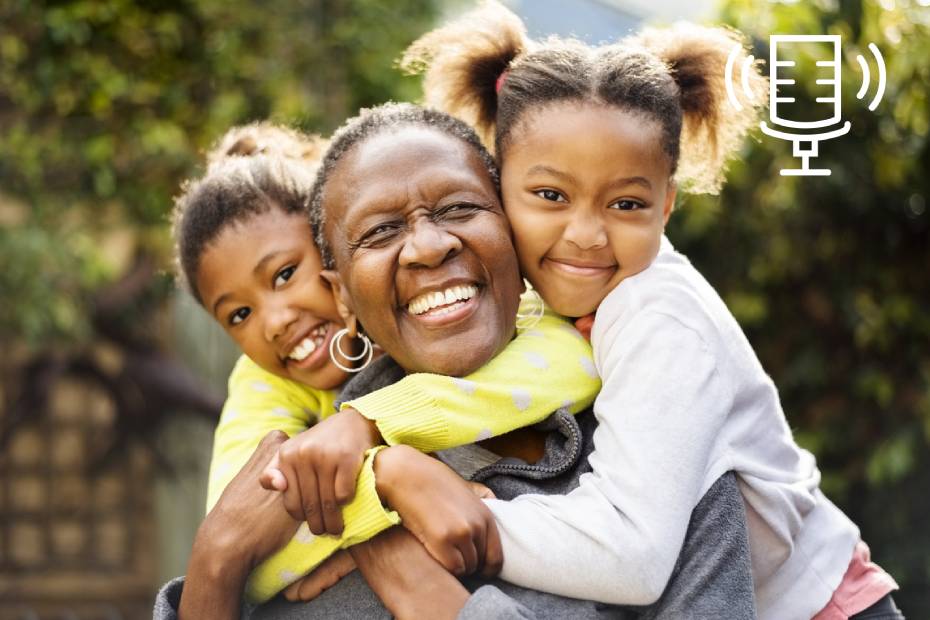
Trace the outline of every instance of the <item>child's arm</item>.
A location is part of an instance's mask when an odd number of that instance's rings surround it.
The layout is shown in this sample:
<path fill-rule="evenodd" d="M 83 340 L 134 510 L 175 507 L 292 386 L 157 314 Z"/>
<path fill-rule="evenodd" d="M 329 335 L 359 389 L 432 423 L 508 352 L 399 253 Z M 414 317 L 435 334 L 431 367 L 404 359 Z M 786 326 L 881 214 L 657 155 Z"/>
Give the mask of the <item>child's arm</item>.
<path fill-rule="evenodd" d="M 210 469 L 207 509 L 211 510 L 226 487 L 252 455 L 263 437 L 273 430 L 281 430 L 292 436 L 304 431 L 320 414 L 333 408 L 334 395 L 328 391 L 315 390 L 271 375 L 243 356 L 229 378 L 229 393 L 215 436 L 213 456 Z M 364 463 L 353 502 L 345 507 L 345 517 L 351 521 L 341 537 L 314 537 L 303 524 L 291 541 L 257 567 L 246 584 L 246 597 L 257 602 L 268 600 L 287 585 L 312 569 L 341 547 L 368 539 L 384 529 L 399 522 L 397 515 L 384 509 L 377 493 L 371 468 L 372 453 Z"/>
<path fill-rule="evenodd" d="M 571 597 L 617 604 L 650 604 L 662 594 L 680 553 L 693 510 L 706 489 L 701 488 L 710 470 L 719 470 L 718 476 L 730 468 L 730 463 L 708 463 L 711 450 L 734 398 L 717 369 L 717 361 L 700 334 L 668 314 L 640 313 L 620 331 L 611 332 L 598 349 L 599 368 L 604 374 L 604 387 L 593 408 L 599 424 L 594 433 L 594 452 L 588 457 L 594 471 L 581 477 L 579 487 L 565 496 L 526 495 L 508 502 L 488 500 L 501 534 L 505 563 L 500 577 L 517 585 Z M 731 524 L 704 527 L 699 536 L 710 536 L 708 545 L 724 546 L 727 532 L 719 531 Z M 716 548 L 705 548 L 707 554 L 717 553 Z"/>
<path fill-rule="evenodd" d="M 569 322 L 547 310 L 537 325 L 519 334 L 505 349 L 483 367 L 463 379 L 425 373 L 412 374 L 398 382 L 367 395 L 344 403 L 340 413 L 286 443 L 262 478 L 264 488 L 282 490 L 291 515 L 306 520 L 313 534 L 340 534 L 343 522 L 337 507 L 351 499 L 363 450 L 383 440 L 390 445 L 404 444 L 425 452 L 463 445 L 502 434 L 541 421 L 564 405 L 574 414 L 590 406 L 600 387 L 590 345 Z"/>
<path fill-rule="evenodd" d="M 246 356 L 241 356 L 231 374 L 228 383 L 228 394 L 215 434 L 209 477 L 207 499 L 207 513 L 213 507 L 225 488 L 251 457 L 262 438 L 271 430 L 281 430 L 291 437 L 308 428 L 319 417 L 321 412 L 333 407 L 334 395 L 328 391 L 314 390 L 277 377 L 260 368 Z"/>
<path fill-rule="evenodd" d="M 259 603 L 267 601 L 287 586 L 314 569 L 336 551 L 370 539 L 382 531 L 401 522 L 397 513 L 384 508 L 376 488 L 373 467 L 374 458 L 380 448 L 367 452 L 358 480 L 354 499 L 342 509 L 346 527 L 340 536 L 323 535 L 314 537 L 306 523 L 302 523 L 293 539 L 284 547 L 264 561 L 253 571 L 246 584 L 245 595 L 249 601 Z"/>
<path fill-rule="evenodd" d="M 440 450 L 467 444 L 498 435 L 542 421 L 558 408 L 566 405 L 573 414 L 586 409 L 594 400 L 601 386 L 594 364 L 590 345 L 567 320 L 547 310 L 536 327 L 521 332 L 506 348 L 482 368 L 462 379 L 424 373 L 410 375 L 399 382 L 357 399 L 343 403 L 342 408 L 353 408 L 375 423 L 387 445 L 405 444 L 425 452 Z"/>
<path fill-rule="evenodd" d="M 492 514 L 478 497 L 473 487 L 440 462 L 406 446 L 386 447 L 380 446 L 367 452 L 353 501 L 344 507 L 345 528 L 340 536 L 314 536 L 303 522 L 290 543 L 260 565 L 252 574 L 246 586 L 246 595 L 251 601 L 264 602 L 293 581 L 313 570 L 336 551 L 368 540 L 399 521 L 398 513 L 404 517 L 404 524 L 448 570 L 463 574 L 482 567 L 495 572 L 501 562 L 499 538 Z M 383 509 L 382 502 L 396 509 L 397 513 Z M 375 480 L 375 455 L 382 454 L 377 461 L 377 484 Z"/>

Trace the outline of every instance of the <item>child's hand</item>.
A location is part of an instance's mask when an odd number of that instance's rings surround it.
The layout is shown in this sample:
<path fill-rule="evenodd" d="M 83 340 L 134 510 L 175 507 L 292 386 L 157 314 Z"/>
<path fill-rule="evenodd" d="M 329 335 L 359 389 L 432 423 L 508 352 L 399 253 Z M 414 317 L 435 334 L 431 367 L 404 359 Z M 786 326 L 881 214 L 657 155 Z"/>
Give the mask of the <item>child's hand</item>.
<path fill-rule="evenodd" d="M 314 426 L 290 439 L 281 446 L 277 455 L 262 473 L 261 484 L 265 489 L 283 491 L 285 508 L 294 518 L 306 521 L 313 534 L 340 534 L 344 528 L 340 506 L 353 498 L 358 474 L 363 463 L 365 451 L 381 442 L 381 437 L 374 423 L 365 418 L 354 409 L 347 408 L 323 420 Z"/>
<path fill-rule="evenodd" d="M 341 579 L 357 568 L 353 557 L 345 550 L 339 550 L 316 568 L 309 574 L 288 586 L 283 592 L 285 599 L 291 602 L 308 601 L 312 600 L 318 596 L 324 591 L 335 585 Z"/>
<path fill-rule="evenodd" d="M 400 514 L 404 525 L 424 546 L 431 556 L 452 573 L 459 576 L 473 573 L 479 570 L 487 577 L 499 573 L 503 560 L 499 534 L 492 514 L 479 497 L 485 495 L 484 491 L 469 484 L 441 462 L 405 445 L 397 445 L 380 452 L 375 460 L 375 474 L 379 494 L 386 503 Z"/>
<path fill-rule="evenodd" d="M 466 481 L 466 483 L 473 494 L 480 499 L 494 499 L 497 497 L 490 488 L 481 483 L 472 481 Z"/>

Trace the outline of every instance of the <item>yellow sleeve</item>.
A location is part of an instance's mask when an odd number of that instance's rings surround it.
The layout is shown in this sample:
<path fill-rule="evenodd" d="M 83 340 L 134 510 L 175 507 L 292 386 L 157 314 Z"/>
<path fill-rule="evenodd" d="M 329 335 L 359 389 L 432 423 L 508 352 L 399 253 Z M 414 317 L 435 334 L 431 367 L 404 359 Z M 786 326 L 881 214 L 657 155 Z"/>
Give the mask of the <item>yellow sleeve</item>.
<path fill-rule="evenodd" d="M 207 512 L 213 507 L 226 487 L 252 455 L 261 439 L 271 430 L 280 430 L 292 436 L 308 428 L 326 412 L 334 410 L 335 391 L 319 390 L 283 379 L 264 370 L 244 355 L 238 361 L 229 378 L 227 398 L 215 433 L 208 485 Z"/>
<path fill-rule="evenodd" d="M 261 603 L 270 599 L 292 582 L 309 573 L 335 551 L 370 539 L 385 529 L 400 523 L 399 514 L 384 508 L 376 491 L 373 463 L 376 453 L 387 446 L 379 446 L 366 452 L 366 457 L 359 475 L 354 499 L 342 509 L 345 527 L 341 536 L 322 535 L 314 537 L 306 523 L 302 523 L 293 539 L 286 545 L 259 565 L 252 573 L 246 585 L 245 592 L 246 599 L 253 603 Z"/>
<path fill-rule="evenodd" d="M 376 423 L 386 443 L 390 445 L 405 444 L 426 452 L 468 444 L 539 422 L 564 405 L 574 414 L 590 406 L 600 389 L 601 383 L 596 371 L 591 347 L 570 322 L 547 309 L 537 326 L 521 332 L 505 349 L 483 367 L 465 378 L 454 378 L 424 373 L 409 375 L 399 382 L 362 397 L 343 403 L 341 407 L 352 407 Z M 521 308 L 529 302 L 524 298 Z"/>
<path fill-rule="evenodd" d="M 263 437 L 272 430 L 281 430 L 292 436 L 307 429 L 312 423 L 334 411 L 335 392 L 316 389 L 283 379 L 263 370 L 247 357 L 241 356 L 230 376 L 228 396 L 216 431 L 208 485 L 207 511 L 211 510 L 227 485 L 249 459 Z M 385 510 L 377 494 L 372 464 L 377 448 L 369 451 L 358 479 L 355 498 L 342 509 L 346 528 L 341 537 L 311 535 L 306 523 L 302 524 L 291 541 L 254 570 L 246 586 L 246 597 L 253 602 L 264 602 L 318 565 L 337 549 L 364 541 L 401 520 L 395 512 Z"/>

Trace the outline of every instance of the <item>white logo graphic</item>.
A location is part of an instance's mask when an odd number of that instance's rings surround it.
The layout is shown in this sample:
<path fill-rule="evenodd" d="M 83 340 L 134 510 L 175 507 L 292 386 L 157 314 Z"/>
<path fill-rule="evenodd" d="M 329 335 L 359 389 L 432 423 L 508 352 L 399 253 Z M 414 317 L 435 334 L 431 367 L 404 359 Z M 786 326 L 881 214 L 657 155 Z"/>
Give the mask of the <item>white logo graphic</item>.
<path fill-rule="evenodd" d="M 766 135 L 793 142 L 793 155 L 801 159 L 802 165 L 796 169 L 781 169 L 780 174 L 784 176 L 826 176 L 831 174 L 831 169 L 815 169 L 810 167 L 810 159 L 818 155 L 819 142 L 842 136 L 850 131 L 850 121 L 841 121 L 840 62 L 840 35 L 771 35 L 770 40 L 770 123 L 790 131 L 779 130 L 762 121 L 759 126 Z M 797 103 L 795 97 L 786 95 L 784 87 L 794 86 L 796 82 L 791 76 L 796 63 L 791 60 L 781 60 L 783 49 L 799 43 L 816 43 L 829 45 L 832 52 L 830 59 L 816 61 L 818 77 L 815 82 L 824 92 L 814 100 L 821 105 L 821 117 L 813 120 L 791 120 L 791 104 Z M 886 76 L 884 60 L 877 46 L 870 42 L 869 48 L 875 58 L 878 69 L 878 89 L 868 108 L 873 112 L 879 104 L 885 89 Z M 742 110 L 733 85 L 733 71 L 736 58 L 742 49 L 736 45 L 731 52 L 726 65 L 726 87 L 730 102 L 738 110 Z M 856 96 L 861 101 L 870 87 L 871 77 L 869 66 L 861 54 L 856 58 L 863 74 L 862 84 Z M 755 58 L 751 56 L 744 59 L 741 69 L 742 87 L 748 99 L 754 100 L 749 83 L 750 68 Z"/>

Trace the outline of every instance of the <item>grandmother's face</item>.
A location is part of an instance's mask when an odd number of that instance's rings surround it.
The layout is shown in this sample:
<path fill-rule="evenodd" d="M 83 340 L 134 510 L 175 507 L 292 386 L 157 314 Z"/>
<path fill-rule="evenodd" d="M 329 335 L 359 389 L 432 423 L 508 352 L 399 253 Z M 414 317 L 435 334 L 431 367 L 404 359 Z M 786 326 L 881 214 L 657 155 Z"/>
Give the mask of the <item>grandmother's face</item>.
<path fill-rule="evenodd" d="M 435 130 L 417 127 L 404 127 L 375 136 L 357 146 L 336 166 L 327 185 L 324 203 L 327 237 L 333 249 L 338 273 L 336 287 L 342 300 L 372 338 L 408 372 L 429 372 L 454 376 L 468 374 L 493 358 L 512 337 L 522 283 L 508 223 L 492 182 L 481 159 L 465 142 Z"/>

